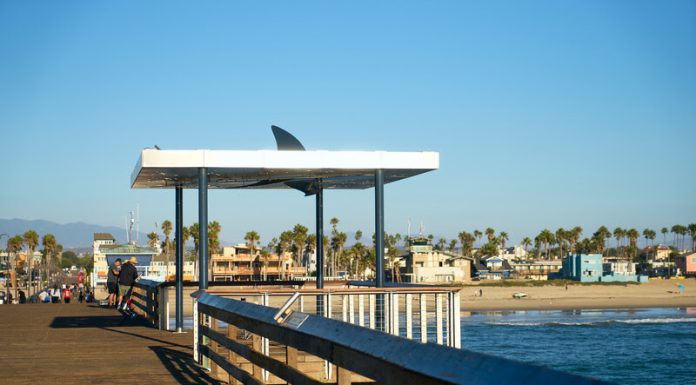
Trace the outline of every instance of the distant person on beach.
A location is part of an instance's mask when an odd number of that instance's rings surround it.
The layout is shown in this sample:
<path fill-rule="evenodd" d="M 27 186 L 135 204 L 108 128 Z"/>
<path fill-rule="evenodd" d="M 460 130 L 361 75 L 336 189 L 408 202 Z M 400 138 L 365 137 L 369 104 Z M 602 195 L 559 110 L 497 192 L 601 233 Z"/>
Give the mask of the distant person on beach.
<path fill-rule="evenodd" d="M 21 304 L 27 303 L 26 302 L 27 300 L 25 292 L 20 289 L 18 292 L 19 302 Z"/>
<path fill-rule="evenodd" d="M 132 293 L 133 286 L 139 276 L 136 268 L 137 258 L 132 256 L 129 260 L 122 264 L 118 278 L 119 290 L 119 310 L 127 314 L 130 314 L 129 300 Z"/>
<path fill-rule="evenodd" d="M 53 285 L 55 286 L 50 290 L 51 300 L 52 303 L 60 303 L 61 301 L 61 295 L 57 285 Z"/>
<path fill-rule="evenodd" d="M 71 300 L 72 296 L 72 293 L 70 289 L 66 287 L 63 291 L 63 300 L 65 304 L 69 304 Z"/>
<path fill-rule="evenodd" d="M 117 302 L 117 297 L 119 293 L 118 281 L 121 268 L 121 264 L 122 260 L 119 258 L 114 261 L 114 262 L 109 268 L 107 276 L 108 305 L 109 307 L 116 306 Z"/>

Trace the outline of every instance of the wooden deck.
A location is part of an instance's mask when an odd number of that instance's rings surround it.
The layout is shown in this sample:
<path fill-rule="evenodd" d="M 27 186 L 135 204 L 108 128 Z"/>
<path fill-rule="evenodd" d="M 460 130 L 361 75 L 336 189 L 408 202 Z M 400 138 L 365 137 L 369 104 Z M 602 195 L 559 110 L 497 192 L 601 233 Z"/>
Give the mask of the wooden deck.
<path fill-rule="evenodd" d="M 178 334 L 157 330 L 138 318 L 119 327 L 120 315 L 116 310 L 100 308 L 93 304 L 35 304 L 29 305 L 0 305 L 0 384 L 42 384 L 46 383 L 75 385 L 84 384 L 220 384 L 194 363 L 192 357 L 192 333 Z"/>

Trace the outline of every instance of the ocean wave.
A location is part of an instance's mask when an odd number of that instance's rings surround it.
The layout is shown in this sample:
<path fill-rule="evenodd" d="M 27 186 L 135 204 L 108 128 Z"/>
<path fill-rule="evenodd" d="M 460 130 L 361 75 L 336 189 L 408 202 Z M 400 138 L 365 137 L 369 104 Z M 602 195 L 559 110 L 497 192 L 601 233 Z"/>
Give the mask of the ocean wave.
<path fill-rule="evenodd" d="M 696 323 L 696 318 L 645 318 L 643 319 L 606 320 L 579 322 L 547 321 L 534 322 L 518 321 L 496 321 L 484 322 L 488 325 L 501 326 L 525 326 L 529 327 L 542 326 L 596 326 L 607 325 L 616 323 L 629 324 L 660 324 L 683 323 Z"/>

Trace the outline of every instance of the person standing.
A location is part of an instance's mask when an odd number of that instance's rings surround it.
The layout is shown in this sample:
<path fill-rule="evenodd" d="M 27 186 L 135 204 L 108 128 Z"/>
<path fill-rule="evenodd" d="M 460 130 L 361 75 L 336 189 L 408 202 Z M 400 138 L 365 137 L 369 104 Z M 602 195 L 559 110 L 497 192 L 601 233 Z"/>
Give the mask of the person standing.
<path fill-rule="evenodd" d="M 119 258 L 114 261 L 114 262 L 109 268 L 107 276 L 108 305 L 110 307 L 115 307 L 117 303 L 117 297 L 119 293 L 118 283 L 122 260 Z"/>
<path fill-rule="evenodd" d="M 136 257 L 131 257 L 130 259 L 121 265 L 121 269 L 118 277 L 119 291 L 119 310 L 128 313 L 130 312 L 129 304 L 129 300 L 132 293 L 133 286 L 137 279 L 138 275 L 136 267 L 137 259 Z"/>

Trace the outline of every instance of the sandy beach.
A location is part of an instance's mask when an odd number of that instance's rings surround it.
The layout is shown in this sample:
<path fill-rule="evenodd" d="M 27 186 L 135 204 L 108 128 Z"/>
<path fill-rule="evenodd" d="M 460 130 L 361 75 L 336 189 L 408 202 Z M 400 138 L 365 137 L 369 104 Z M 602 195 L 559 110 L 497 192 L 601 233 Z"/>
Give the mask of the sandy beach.
<path fill-rule="evenodd" d="M 657 280 L 642 284 L 618 285 L 569 285 L 567 289 L 563 286 L 548 285 L 544 286 L 508 286 L 504 287 L 479 285 L 465 286 L 461 293 L 461 311 L 508 310 L 543 310 L 566 309 L 633 308 L 662 307 L 696 307 L 696 279 L 685 279 L 683 280 Z M 525 292 L 529 297 L 521 299 L 513 299 L 512 295 L 517 292 Z M 681 283 L 686 289 L 681 295 L 677 287 Z M 483 292 L 483 297 L 477 296 L 480 288 Z"/>

